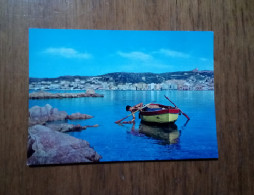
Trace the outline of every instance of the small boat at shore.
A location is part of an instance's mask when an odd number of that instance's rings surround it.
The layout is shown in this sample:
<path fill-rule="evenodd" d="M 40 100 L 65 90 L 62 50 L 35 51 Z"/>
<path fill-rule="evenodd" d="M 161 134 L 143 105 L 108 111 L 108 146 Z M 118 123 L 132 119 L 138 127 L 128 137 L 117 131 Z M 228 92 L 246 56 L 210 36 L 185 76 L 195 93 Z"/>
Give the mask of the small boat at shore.
<path fill-rule="evenodd" d="M 128 105 L 127 107 L 126 105 L 126 111 L 131 111 L 132 113 L 125 117 L 117 121 L 114 123 L 119 124 L 124 120 L 130 116 L 133 115 L 133 119 L 135 120 L 134 114 L 139 111 L 139 118 L 141 118 L 141 121 L 145 123 L 156 124 L 166 124 L 173 123 L 177 120 L 179 115 L 183 114 L 187 119 L 186 125 L 190 119 L 188 115 L 185 113 L 172 102 L 168 97 L 164 95 L 164 97 L 170 101 L 174 106 L 175 107 L 163 105 L 161 104 L 149 103 L 144 106 L 142 102 L 132 107 Z M 133 121 L 129 121 L 128 123 L 133 123 Z"/>
<path fill-rule="evenodd" d="M 148 123 L 153 123 L 162 124 L 173 123 L 177 120 L 179 115 L 181 112 L 179 108 L 169 106 L 158 104 L 149 104 L 149 105 L 141 110 L 140 111 L 139 115 L 141 119 L 141 121 Z"/>

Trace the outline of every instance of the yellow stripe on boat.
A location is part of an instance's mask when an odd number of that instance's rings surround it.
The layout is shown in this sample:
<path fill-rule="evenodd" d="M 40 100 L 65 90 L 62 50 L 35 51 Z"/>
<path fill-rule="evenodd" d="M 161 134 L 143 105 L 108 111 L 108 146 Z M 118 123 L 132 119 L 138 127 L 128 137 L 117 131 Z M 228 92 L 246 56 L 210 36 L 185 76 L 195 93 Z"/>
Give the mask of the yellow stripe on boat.
<path fill-rule="evenodd" d="M 177 114 L 168 113 L 164 113 L 166 114 L 154 115 L 140 115 L 141 119 L 142 120 L 146 122 L 160 123 L 164 123 L 175 122 L 178 118 L 179 114 L 178 116 L 178 112 Z"/>

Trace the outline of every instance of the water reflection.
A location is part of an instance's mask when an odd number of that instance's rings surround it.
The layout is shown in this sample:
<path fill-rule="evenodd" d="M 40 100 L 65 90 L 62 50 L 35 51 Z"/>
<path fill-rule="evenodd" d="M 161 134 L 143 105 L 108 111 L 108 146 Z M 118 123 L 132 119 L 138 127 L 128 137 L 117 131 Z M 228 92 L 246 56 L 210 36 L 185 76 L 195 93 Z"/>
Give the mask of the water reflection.
<path fill-rule="evenodd" d="M 160 125 L 150 125 L 141 122 L 139 128 L 139 132 L 147 136 L 157 140 L 161 140 L 162 142 L 160 143 L 165 144 L 176 144 L 178 141 L 180 136 L 180 132 L 176 124 L 171 124 L 162 126 Z"/>
<path fill-rule="evenodd" d="M 128 132 L 132 134 L 132 135 L 142 137 L 142 136 L 152 138 L 159 141 L 158 143 L 161 144 L 174 144 L 178 143 L 181 132 L 178 128 L 176 124 L 158 125 L 153 125 L 142 122 L 140 122 L 138 129 L 135 129 L 135 123 L 132 124 L 131 132 Z"/>

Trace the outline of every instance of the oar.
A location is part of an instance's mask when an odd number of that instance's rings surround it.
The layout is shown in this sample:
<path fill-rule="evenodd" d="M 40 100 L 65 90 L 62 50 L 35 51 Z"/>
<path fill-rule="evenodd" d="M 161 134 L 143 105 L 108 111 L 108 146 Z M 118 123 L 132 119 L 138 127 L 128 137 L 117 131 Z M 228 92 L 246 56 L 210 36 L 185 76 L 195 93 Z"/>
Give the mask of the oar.
<path fill-rule="evenodd" d="M 125 120 L 127 118 L 133 114 L 134 114 L 139 111 L 151 104 L 150 102 L 149 104 L 147 104 L 141 108 L 134 112 L 125 117 L 124 118 L 119 120 L 115 122 L 116 124 L 121 123 L 121 121 Z"/>
<path fill-rule="evenodd" d="M 189 117 L 186 113 L 182 112 L 182 110 L 177 107 L 165 94 L 164 97 L 170 101 L 176 108 L 178 108 L 181 113 L 189 120 L 191 119 Z"/>

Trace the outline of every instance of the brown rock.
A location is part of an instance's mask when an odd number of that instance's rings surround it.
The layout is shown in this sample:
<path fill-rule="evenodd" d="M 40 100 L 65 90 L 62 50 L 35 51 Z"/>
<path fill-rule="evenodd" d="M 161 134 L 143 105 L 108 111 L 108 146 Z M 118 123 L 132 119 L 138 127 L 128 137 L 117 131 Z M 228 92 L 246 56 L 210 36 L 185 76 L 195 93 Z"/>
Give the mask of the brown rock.
<path fill-rule="evenodd" d="M 44 124 L 45 122 L 52 121 L 65 120 L 67 116 L 67 113 L 64 111 L 60 111 L 56 108 L 53 108 L 51 105 L 47 104 L 43 107 L 35 106 L 29 109 L 29 126 L 31 126 L 37 124 Z"/>
<path fill-rule="evenodd" d="M 89 95 L 94 94 L 95 94 L 95 91 L 92 89 L 87 89 L 86 92 L 86 94 L 91 94 Z"/>
<path fill-rule="evenodd" d="M 70 115 L 67 116 L 67 119 L 74 120 L 84 119 L 88 119 L 93 118 L 93 116 L 85 114 L 82 114 L 78 112 L 79 113 L 74 113 Z"/>
<path fill-rule="evenodd" d="M 79 131 L 86 129 L 86 126 L 76 125 L 65 123 L 62 123 L 58 124 L 46 124 L 46 128 L 47 127 L 53 130 L 61 132 L 65 133 L 63 132 Z"/>
<path fill-rule="evenodd" d="M 88 97 L 104 97 L 104 95 L 102 94 L 98 94 L 93 91 L 95 90 L 87 90 L 87 92 L 85 93 L 51 93 L 42 91 L 30 93 L 29 95 L 29 99 L 44 99 L 61 98 L 71 98 Z"/>
<path fill-rule="evenodd" d="M 71 163 L 94 162 L 98 162 L 102 158 L 94 149 L 90 147 L 90 145 L 87 141 L 78 139 L 73 137 L 66 134 L 51 130 L 50 128 L 40 125 L 36 125 L 29 128 L 28 133 L 29 133 L 28 138 L 29 138 L 28 143 L 28 154 L 27 165 L 33 165 L 54 164 Z"/>

